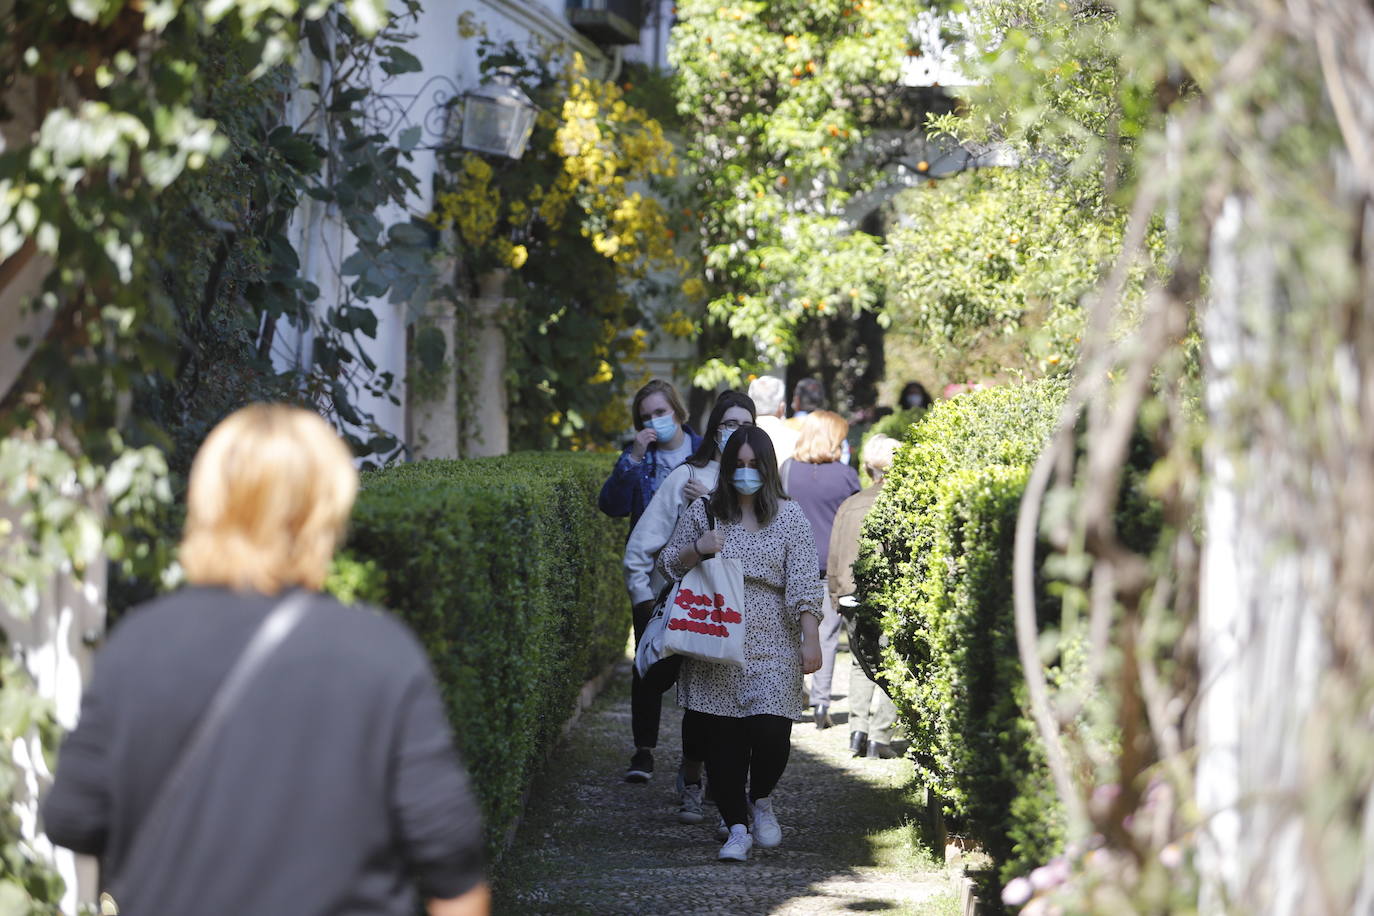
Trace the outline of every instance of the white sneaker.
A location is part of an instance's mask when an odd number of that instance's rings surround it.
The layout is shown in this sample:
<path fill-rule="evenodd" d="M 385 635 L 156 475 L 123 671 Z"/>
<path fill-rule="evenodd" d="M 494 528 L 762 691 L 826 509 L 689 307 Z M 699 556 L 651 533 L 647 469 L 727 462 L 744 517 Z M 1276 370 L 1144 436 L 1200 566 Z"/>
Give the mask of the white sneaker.
<path fill-rule="evenodd" d="M 771 797 L 755 800 L 751 805 L 752 833 L 759 846 L 765 848 L 777 847 L 782 842 L 782 832 L 772 808 Z"/>
<path fill-rule="evenodd" d="M 730 830 L 722 816 L 718 816 L 718 821 L 716 827 L 716 835 L 717 839 L 723 842 L 729 838 Z"/>
<path fill-rule="evenodd" d="M 753 844 L 753 840 L 745 826 L 741 824 L 731 826 L 728 838 L 718 853 L 718 861 L 746 861 Z"/>

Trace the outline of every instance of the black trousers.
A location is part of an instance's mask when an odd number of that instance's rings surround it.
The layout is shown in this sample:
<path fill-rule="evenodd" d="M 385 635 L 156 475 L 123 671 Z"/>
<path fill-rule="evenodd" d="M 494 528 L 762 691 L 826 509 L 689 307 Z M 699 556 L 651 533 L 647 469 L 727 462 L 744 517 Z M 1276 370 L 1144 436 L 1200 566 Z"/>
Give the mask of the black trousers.
<path fill-rule="evenodd" d="M 653 748 L 657 746 L 661 715 L 662 694 L 675 684 L 683 660 L 681 656 L 672 656 L 652 666 L 644 679 L 640 677 L 637 670 L 633 670 L 631 688 L 632 733 L 635 746 Z M 695 761 L 704 761 L 705 740 L 699 723 L 692 721 L 689 715 L 683 716 L 681 741 L 684 759 Z M 652 606 L 646 611 L 632 614 L 636 648 L 642 636 L 652 611 Z"/>
<path fill-rule="evenodd" d="M 772 715 L 757 715 L 738 718 L 712 715 L 688 710 L 684 716 L 684 724 L 689 719 L 699 724 L 705 736 L 707 773 L 718 809 L 727 825 L 748 824 L 748 802 L 769 797 L 784 773 L 790 754 L 790 735 L 793 723 L 789 718 Z"/>

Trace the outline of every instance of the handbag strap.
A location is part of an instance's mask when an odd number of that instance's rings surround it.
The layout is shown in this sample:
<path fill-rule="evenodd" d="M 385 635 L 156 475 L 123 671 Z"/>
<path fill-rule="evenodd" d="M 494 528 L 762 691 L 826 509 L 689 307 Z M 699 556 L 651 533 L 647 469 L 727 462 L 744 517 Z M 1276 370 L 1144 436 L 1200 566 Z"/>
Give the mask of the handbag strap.
<path fill-rule="evenodd" d="M 294 592 L 279 602 L 258 627 L 216 691 L 190 738 L 162 783 L 157 795 L 137 829 L 122 869 L 123 874 L 135 873 L 142 855 L 151 847 L 149 840 L 160 832 L 173 802 L 184 789 L 194 768 L 207 754 L 218 732 L 263 665 L 293 631 L 309 609 L 313 593 L 304 590 Z"/>
<path fill-rule="evenodd" d="M 711 494 L 700 497 L 708 522 L 709 528 L 713 531 L 717 526 L 717 520 L 711 508 Z M 707 559 L 715 556 L 715 553 L 701 556 L 703 562 Z"/>

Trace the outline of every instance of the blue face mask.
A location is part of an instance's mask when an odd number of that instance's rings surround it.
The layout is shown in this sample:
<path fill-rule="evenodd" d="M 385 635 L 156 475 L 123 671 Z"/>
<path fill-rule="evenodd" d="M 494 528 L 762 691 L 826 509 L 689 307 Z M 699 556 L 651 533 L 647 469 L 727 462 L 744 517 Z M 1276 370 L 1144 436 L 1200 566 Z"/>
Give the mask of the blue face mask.
<path fill-rule="evenodd" d="M 733 472 L 732 482 L 736 490 L 742 494 L 751 495 L 757 492 L 763 486 L 763 478 L 759 471 L 753 468 L 738 468 Z"/>
<path fill-rule="evenodd" d="M 677 435 L 678 427 L 675 418 L 670 415 L 651 418 L 648 425 L 653 429 L 657 436 L 657 440 L 660 445 L 665 445 Z"/>
<path fill-rule="evenodd" d="M 721 428 L 717 432 L 717 440 L 719 449 L 722 454 L 734 430 Z"/>

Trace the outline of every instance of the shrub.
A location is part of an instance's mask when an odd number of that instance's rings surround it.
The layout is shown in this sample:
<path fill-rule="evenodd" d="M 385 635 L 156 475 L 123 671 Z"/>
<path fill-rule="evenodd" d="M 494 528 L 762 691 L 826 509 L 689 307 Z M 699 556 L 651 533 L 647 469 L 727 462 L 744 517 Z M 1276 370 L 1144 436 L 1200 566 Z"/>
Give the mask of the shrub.
<path fill-rule="evenodd" d="M 564 453 L 530 453 L 499 458 L 415 463 L 366 474 L 352 519 L 350 538 L 329 585 L 337 592 L 385 605 L 412 626 L 428 651 L 485 817 L 489 853 L 497 856 L 536 771 L 556 742 L 581 685 L 624 652 L 630 620 L 620 569 L 625 533 L 625 522 L 604 517 L 596 508 L 597 493 L 611 466 L 611 456 Z"/>
<path fill-rule="evenodd" d="M 1062 828 L 1034 726 L 1025 714 L 1025 694 L 1013 623 L 1011 571 L 1016 515 L 1032 463 L 1052 430 L 1067 388 L 1063 382 L 1050 380 L 1018 387 L 998 387 L 937 403 L 911 432 L 865 525 L 856 576 L 862 604 L 878 615 L 891 641 L 884 664 L 894 696 L 911 733 L 914 759 L 920 776 L 1000 864 L 1016 872 L 1023 864 L 1044 862 L 1061 841 Z"/>

